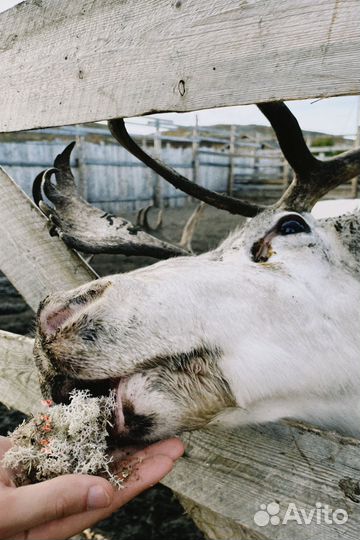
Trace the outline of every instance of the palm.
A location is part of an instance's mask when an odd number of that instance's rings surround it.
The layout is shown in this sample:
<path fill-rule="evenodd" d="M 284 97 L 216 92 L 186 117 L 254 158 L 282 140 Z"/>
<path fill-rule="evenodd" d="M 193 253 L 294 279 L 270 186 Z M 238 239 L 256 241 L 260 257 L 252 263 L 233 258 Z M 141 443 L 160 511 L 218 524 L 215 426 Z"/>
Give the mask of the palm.
<path fill-rule="evenodd" d="M 123 490 L 114 490 L 106 480 L 96 477 L 84 475 L 69 475 L 56 478 L 42 483 L 16 488 L 13 483 L 10 471 L 0 467 L 0 538 L 48 540 L 54 539 L 59 540 L 64 539 L 81 531 L 108 516 L 143 491 L 157 482 L 170 471 L 175 460 L 182 455 L 184 449 L 182 443 L 177 439 L 171 439 L 150 446 L 136 452 L 126 459 L 136 462 L 136 474 L 130 475 Z M 96 508 L 88 506 L 89 489 L 94 486 L 104 490 L 108 503 Z M 0 459 L 11 446 L 10 440 L 4 437 L 0 437 Z M 124 457 L 124 452 L 116 456 L 117 460 Z"/>

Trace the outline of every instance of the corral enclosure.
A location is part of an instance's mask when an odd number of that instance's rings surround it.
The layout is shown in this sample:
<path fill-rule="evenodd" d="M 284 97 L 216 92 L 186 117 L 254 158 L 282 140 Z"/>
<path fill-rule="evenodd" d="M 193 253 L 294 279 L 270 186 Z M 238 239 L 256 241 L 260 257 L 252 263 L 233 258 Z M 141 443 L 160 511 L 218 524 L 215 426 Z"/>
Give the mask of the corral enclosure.
<path fill-rule="evenodd" d="M 77 147 L 73 153 L 72 168 L 77 179 L 80 192 L 88 201 L 105 210 L 116 214 L 136 210 L 151 204 L 168 207 L 182 207 L 188 203 L 189 197 L 159 177 L 116 142 L 105 126 L 95 125 L 31 131 L 4 136 L 0 146 L 0 162 L 29 196 L 33 181 L 39 170 L 51 167 L 55 157 L 72 140 L 77 140 Z M 160 131 L 161 121 L 154 119 L 147 123 L 157 125 L 157 131 L 150 135 L 134 137 L 144 150 L 155 155 L 192 181 L 213 191 L 234 193 L 245 199 L 272 202 L 278 199 L 291 180 L 292 172 L 281 152 L 276 139 L 254 131 L 247 133 L 233 125 L 227 130 L 215 127 L 209 128 L 194 126 L 191 136 L 179 136 Z M 351 139 L 343 139 L 341 143 L 325 146 L 311 146 L 312 153 L 324 159 L 350 149 L 354 143 Z M 357 197 L 357 184 L 349 182 L 330 193 L 326 197 Z M 171 132 L 178 127 L 173 125 Z"/>
<path fill-rule="evenodd" d="M 356 0 L 289 1 L 262 0 L 251 2 L 222 0 L 205 2 L 130 0 L 126 2 L 81 0 L 77 3 L 30 0 L 0 16 L 0 87 L 1 105 L 0 130 L 4 132 L 79 123 L 167 110 L 175 111 L 277 100 L 360 93 L 360 35 L 360 11 Z M 278 424 L 232 431 L 226 435 L 209 430 L 190 435 L 187 454 L 165 481 L 178 495 L 199 526 L 210 538 L 305 538 L 317 536 L 324 538 L 357 538 L 359 522 L 358 496 L 360 468 L 359 441 L 294 423 L 283 422 Z M 0 171 L 0 267 L 34 310 L 44 294 L 60 288 L 72 288 L 95 276 L 76 253 L 69 251 L 59 240 L 48 237 L 44 218 L 5 173 Z M 31 358 L 32 340 L 2 333 L 0 344 L 1 352 L 3 402 L 28 411 L 39 394 Z M 313 524 L 305 529 L 293 523 L 285 527 L 260 527 L 252 518 L 261 505 L 273 501 L 293 501 L 308 509 L 319 500 L 336 508 L 346 508 L 350 516 L 349 522 L 342 527 Z"/>

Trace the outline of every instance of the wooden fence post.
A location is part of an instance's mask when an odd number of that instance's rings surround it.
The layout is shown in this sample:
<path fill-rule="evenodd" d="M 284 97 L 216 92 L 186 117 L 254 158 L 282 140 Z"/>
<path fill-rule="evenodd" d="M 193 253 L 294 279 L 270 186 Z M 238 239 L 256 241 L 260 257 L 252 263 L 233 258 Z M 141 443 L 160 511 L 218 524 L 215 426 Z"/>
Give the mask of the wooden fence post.
<path fill-rule="evenodd" d="M 235 150 L 236 130 L 236 126 L 231 124 L 230 133 L 229 156 L 229 170 L 227 190 L 228 196 L 232 196 L 233 192 L 234 182 L 235 160 Z"/>
<path fill-rule="evenodd" d="M 358 99 L 358 104 L 357 125 L 357 129 L 355 143 L 355 148 L 358 148 L 360 145 L 360 96 Z M 358 189 L 359 181 L 360 177 L 358 176 L 354 178 L 353 178 L 351 182 L 351 197 L 356 198 L 358 197 Z"/>
<path fill-rule="evenodd" d="M 198 120 L 198 116 L 196 115 L 195 125 L 193 126 L 192 139 L 192 179 L 194 183 L 199 183 L 199 172 L 200 167 L 199 156 L 199 139 Z"/>
<path fill-rule="evenodd" d="M 0 166 L 0 269 L 12 283 L 32 309 L 36 310 L 39 303 L 46 295 L 54 291 L 75 288 L 97 277 L 95 273 L 78 254 L 68 249 L 62 241 L 49 235 L 47 221 L 34 204 Z"/>
<path fill-rule="evenodd" d="M 253 169 L 253 173 L 255 177 L 258 177 L 260 161 L 259 150 L 261 150 L 260 139 L 260 133 L 256 131 L 255 136 L 256 145 L 254 148 L 254 158 Z"/>
<path fill-rule="evenodd" d="M 154 206 L 158 208 L 163 208 L 162 180 L 160 176 L 154 173 L 154 194 L 153 196 Z M 154 153 L 155 157 L 161 159 L 161 154 L 162 144 L 160 136 L 160 121 L 156 118 L 156 131 L 154 135 Z"/>
<path fill-rule="evenodd" d="M 79 193 L 83 198 L 87 200 L 87 192 L 88 190 L 86 170 L 85 155 L 85 137 L 82 135 L 78 135 L 76 138 L 77 160 L 78 176 L 78 189 Z"/>
<path fill-rule="evenodd" d="M 152 203 L 154 203 L 154 195 L 153 191 L 154 185 L 155 180 L 153 171 L 148 167 L 141 164 L 141 170 L 145 177 L 146 183 L 146 187 L 148 191 L 150 201 L 152 198 Z M 134 200 L 133 206 L 133 210 L 138 210 L 143 207 L 149 204 L 149 202 L 143 200 L 138 203 Z M 148 150 L 148 139 L 145 135 L 142 138 L 142 148 L 146 153 Z M 151 148 L 150 152 L 151 154 Z M 151 143 L 150 146 L 151 147 Z"/>

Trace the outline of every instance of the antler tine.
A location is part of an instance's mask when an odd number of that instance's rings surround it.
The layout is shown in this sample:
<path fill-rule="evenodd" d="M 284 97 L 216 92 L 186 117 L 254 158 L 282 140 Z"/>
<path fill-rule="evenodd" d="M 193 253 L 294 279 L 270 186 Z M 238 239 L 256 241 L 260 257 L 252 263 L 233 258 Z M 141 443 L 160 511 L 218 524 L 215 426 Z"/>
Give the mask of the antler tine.
<path fill-rule="evenodd" d="M 143 227 L 143 223 L 144 221 L 143 219 L 144 207 L 143 207 L 139 209 L 136 216 L 136 226 L 139 227 Z"/>
<path fill-rule="evenodd" d="M 143 228 L 144 230 L 155 231 L 159 230 L 162 226 L 163 222 L 163 209 L 160 209 L 158 213 L 155 226 L 150 226 L 148 219 L 148 213 L 155 205 L 151 204 L 138 210 L 136 218 L 136 225 Z"/>
<path fill-rule="evenodd" d="M 32 195 L 35 203 L 39 208 L 42 201 L 42 191 L 44 187 L 45 182 L 49 180 L 52 174 L 57 172 L 57 168 L 51 167 L 40 172 L 36 177 L 33 182 L 32 189 Z"/>
<path fill-rule="evenodd" d="M 33 182 L 32 189 L 32 193 L 33 199 L 36 205 L 39 207 L 39 204 L 42 199 L 42 186 L 43 176 L 45 172 L 45 170 L 43 170 L 36 176 Z"/>
<path fill-rule="evenodd" d="M 48 218 L 51 225 L 50 234 L 59 236 L 70 247 L 84 253 L 122 253 L 128 255 L 144 255 L 163 259 L 171 257 L 190 254 L 179 246 L 171 244 L 147 233 L 123 218 L 103 211 L 88 203 L 78 194 L 70 165 L 70 156 L 75 144 L 71 143 L 62 153 L 57 156 L 54 162 L 55 167 L 42 171 L 36 178 L 33 185 L 33 195 L 36 203 Z M 43 192 L 52 204 L 49 208 L 43 200 Z M 52 184 L 51 177 L 54 172 L 56 177 L 56 185 Z"/>
<path fill-rule="evenodd" d="M 276 135 L 280 147 L 284 156 L 296 174 L 302 176 L 307 174 L 322 163 L 312 155 L 306 144 L 300 127 L 298 121 L 286 105 L 282 101 L 256 104 L 259 109 L 269 121 Z"/>
<path fill-rule="evenodd" d="M 156 231 L 160 229 L 163 223 L 163 209 L 160 209 L 157 216 L 155 226 L 151 226 L 148 219 L 148 215 L 150 211 L 154 206 L 155 205 L 151 204 L 149 205 L 143 209 L 143 227 L 147 230 Z"/>
<path fill-rule="evenodd" d="M 294 179 L 276 206 L 282 208 L 309 212 L 317 201 L 331 190 L 360 174 L 360 149 L 351 150 L 333 158 L 323 162 L 318 161 L 319 165 L 306 176 L 295 175 Z"/>
<path fill-rule="evenodd" d="M 281 149 L 285 157 L 294 171 L 295 175 L 291 184 L 280 199 L 274 206 L 290 210 L 305 211 L 310 211 L 318 200 L 332 189 L 360 174 L 360 149 L 351 150 L 326 161 L 320 161 L 313 156 L 306 144 L 300 127 L 295 117 L 283 102 L 270 102 L 256 105 L 268 119 L 276 134 Z"/>
<path fill-rule="evenodd" d="M 356 148 L 338 155 L 324 162 L 323 161 L 324 173 L 328 176 L 331 189 L 342 183 L 346 182 L 359 175 L 360 173 L 360 148 Z"/>
<path fill-rule="evenodd" d="M 206 207 L 204 202 L 201 202 L 195 209 L 187 221 L 184 226 L 179 244 L 182 248 L 192 252 L 192 241 L 195 230 L 204 212 Z"/>
<path fill-rule="evenodd" d="M 193 197 L 219 209 L 226 210 L 233 214 L 237 214 L 249 217 L 253 217 L 264 210 L 267 207 L 248 203 L 238 199 L 209 190 L 190 181 L 176 171 L 159 160 L 153 158 L 142 150 L 130 136 L 126 129 L 123 119 L 113 119 L 108 122 L 109 130 L 117 141 L 132 154 L 162 177 L 176 188 L 184 192 Z"/>

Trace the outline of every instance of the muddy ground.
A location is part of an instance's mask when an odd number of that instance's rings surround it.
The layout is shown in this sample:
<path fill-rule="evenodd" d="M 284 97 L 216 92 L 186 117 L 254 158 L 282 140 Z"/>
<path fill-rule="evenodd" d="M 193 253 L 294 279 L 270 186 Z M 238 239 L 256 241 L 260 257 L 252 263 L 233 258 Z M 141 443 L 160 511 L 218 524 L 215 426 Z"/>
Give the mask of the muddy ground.
<path fill-rule="evenodd" d="M 200 540 L 204 537 L 197 529 L 191 520 L 184 513 L 182 508 L 170 490 L 159 484 L 137 498 L 111 517 L 97 526 L 96 530 L 111 539 L 132 540 Z M 21 297 L 9 283 L 4 276 L 0 274 L 0 329 L 22 334 L 32 335 L 34 326 L 33 313 L 26 305 Z M 193 249 L 197 254 L 214 248 L 232 230 L 242 222 L 241 218 L 217 210 L 213 208 L 207 208 L 196 230 L 193 242 Z M 90 263 L 101 276 L 121 272 L 125 272 L 154 263 L 154 259 L 143 257 L 126 257 L 119 255 L 96 255 Z M 195 207 L 190 205 L 185 208 L 165 210 L 162 233 L 169 241 L 176 242 L 180 239 L 182 227 Z M 23 417 L 18 411 L 9 411 L 0 404 L 0 434 L 5 434 L 19 423 Z M 151 214 L 150 221 L 156 217 Z M 125 217 L 134 218 L 130 215 Z"/>

